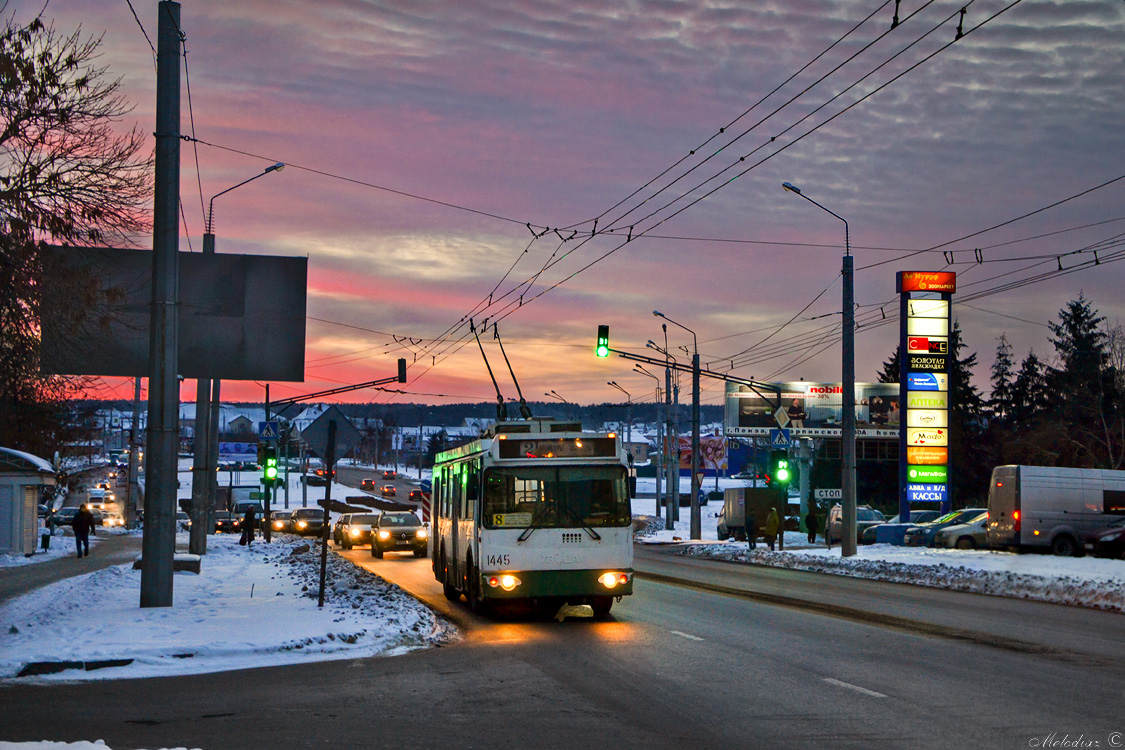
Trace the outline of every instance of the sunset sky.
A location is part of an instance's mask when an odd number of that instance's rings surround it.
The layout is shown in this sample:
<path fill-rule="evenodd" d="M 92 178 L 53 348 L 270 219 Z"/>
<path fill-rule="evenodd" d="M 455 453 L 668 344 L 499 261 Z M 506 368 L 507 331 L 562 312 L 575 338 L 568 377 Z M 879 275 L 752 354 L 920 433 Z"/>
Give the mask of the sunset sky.
<path fill-rule="evenodd" d="M 181 4 L 186 53 L 181 132 L 201 141 L 181 143 L 182 250 L 200 251 L 207 200 L 279 160 L 288 165 L 215 201 L 217 252 L 309 257 L 306 382 L 270 384 L 278 398 L 391 376 L 399 356 L 411 363 L 406 394 L 358 391 L 341 400 L 383 402 L 494 401 L 495 395 L 468 321 L 491 326 L 482 339 L 505 396 L 516 395 L 491 333 L 494 321 L 528 400 L 552 390 L 579 404 L 624 399 L 605 381 L 616 380 L 639 401 L 652 400 L 655 383 L 622 359 L 596 360 L 592 350 L 598 324 L 610 325 L 612 347 L 639 352 L 664 336 L 654 308 L 696 332 L 704 365 L 761 380 L 839 381 L 843 222 L 780 187 L 787 180 L 848 222 L 856 269 L 857 379 L 870 382 L 897 345 L 896 270 L 956 270 L 954 311 L 985 387 L 999 335 L 1006 333 L 1016 356 L 1052 357 L 1047 322 L 1082 292 L 1113 325 L 1125 318 L 1125 251 L 1125 4 L 1118 0 L 901 0 L 894 30 L 895 2 L 827 0 L 466 0 L 462 2 L 330 0 L 199 0 Z M 61 31 L 103 35 L 102 60 L 136 106 L 127 127 L 154 130 L 156 0 L 51 0 L 43 14 Z M 224 399 L 262 399 L 262 384 L 225 382 Z M 18 1 L 7 10 L 25 22 L 43 3 Z M 109 378 L 103 395 L 132 396 L 127 382 Z M 670 347 L 691 346 L 691 334 L 669 325 Z M 720 403 L 723 384 L 706 380 L 704 402 Z"/>

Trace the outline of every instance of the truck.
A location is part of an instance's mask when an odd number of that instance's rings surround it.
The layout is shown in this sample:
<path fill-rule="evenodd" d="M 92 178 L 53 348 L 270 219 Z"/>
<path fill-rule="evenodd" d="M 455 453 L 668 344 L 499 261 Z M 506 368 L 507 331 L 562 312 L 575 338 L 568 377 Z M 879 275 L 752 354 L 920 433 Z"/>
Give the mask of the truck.
<path fill-rule="evenodd" d="M 717 537 L 721 540 L 732 538 L 738 541 L 746 541 L 745 516 L 746 502 L 755 510 L 759 535 L 764 527 L 771 507 L 776 508 L 780 519 L 784 519 L 787 508 L 787 498 L 785 493 L 772 488 L 736 487 L 724 489 L 724 505 L 717 518 Z"/>
<path fill-rule="evenodd" d="M 1049 550 L 1059 556 L 1077 556 L 1083 553 L 1083 544 L 1087 535 L 1125 517 L 1125 471 L 1055 467 L 1007 465 L 993 468 L 988 497 L 987 541 L 990 548 Z"/>

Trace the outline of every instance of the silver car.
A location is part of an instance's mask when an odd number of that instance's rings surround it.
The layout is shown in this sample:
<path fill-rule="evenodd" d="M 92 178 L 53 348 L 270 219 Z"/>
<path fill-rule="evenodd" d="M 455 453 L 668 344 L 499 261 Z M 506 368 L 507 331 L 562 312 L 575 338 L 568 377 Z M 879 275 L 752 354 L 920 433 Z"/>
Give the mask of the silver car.
<path fill-rule="evenodd" d="M 966 522 L 949 526 L 936 532 L 931 546 L 964 549 L 988 548 L 987 529 L 988 513 L 984 512 Z"/>

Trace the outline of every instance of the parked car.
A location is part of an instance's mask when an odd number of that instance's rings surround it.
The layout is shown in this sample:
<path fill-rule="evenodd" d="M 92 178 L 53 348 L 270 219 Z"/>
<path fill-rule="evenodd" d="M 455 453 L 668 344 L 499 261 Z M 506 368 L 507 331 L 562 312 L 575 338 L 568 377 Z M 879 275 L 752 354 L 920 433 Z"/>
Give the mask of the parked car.
<path fill-rule="evenodd" d="M 863 532 L 869 527 L 887 522 L 886 517 L 879 511 L 874 509 L 867 505 L 858 505 L 857 510 L 857 518 L 856 527 L 857 543 L 861 539 Z M 839 543 L 842 539 L 842 520 L 843 508 L 839 503 L 830 508 L 825 532 L 826 540 L 829 544 Z"/>
<path fill-rule="evenodd" d="M 337 524 L 339 531 L 339 538 L 337 543 L 341 548 L 346 550 L 356 546 L 371 543 L 372 528 L 378 521 L 378 514 L 370 513 L 343 514 Z"/>
<path fill-rule="evenodd" d="M 314 473 L 310 473 L 302 476 L 302 481 L 309 486 L 318 486 L 320 487 L 327 486 L 328 482 L 327 477 Z"/>
<path fill-rule="evenodd" d="M 983 514 L 987 514 L 987 508 L 969 508 L 951 512 L 932 521 L 907 530 L 904 536 L 904 545 L 909 546 L 934 546 L 934 540 L 937 533 L 947 527 L 968 522 Z"/>
<path fill-rule="evenodd" d="M 324 528 L 324 510 L 320 508 L 301 508 L 293 511 L 291 518 L 292 532 L 302 536 L 311 535 L 320 535 Z"/>
<path fill-rule="evenodd" d="M 1125 559 L 1125 519 L 1122 519 L 1111 525 L 1089 535 L 1084 544 L 1086 552 L 1097 557 L 1108 557 Z"/>
<path fill-rule="evenodd" d="M 192 521 L 187 513 L 182 511 L 176 513 L 176 525 L 178 530 L 183 531 L 189 531 L 192 525 Z"/>
<path fill-rule="evenodd" d="M 394 551 L 412 551 L 415 557 L 426 557 L 428 546 L 428 531 L 412 511 L 385 511 L 379 514 L 377 522 L 371 527 L 371 555 L 376 558 L 382 558 L 385 552 Z"/>
<path fill-rule="evenodd" d="M 292 516 L 292 511 L 286 510 L 271 511 L 271 515 L 270 520 L 271 526 L 271 530 L 277 532 L 292 532 L 291 520 Z"/>
<path fill-rule="evenodd" d="M 408 499 L 412 501 L 420 502 L 424 499 L 423 492 L 419 489 L 411 489 L 408 495 Z"/>
<path fill-rule="evenodd" d="M 78 511 L 78 507 L 66 507 L 57 510 L 47 516 L 46 525 L 52 532 L 55 528 L 62 527 L 69 527 Z"/>
<path fill-rule="evenodd" d="M 903 527 L 898 530 L 900 539 L 905 530 L 911 527 L 934 520 L 940 516 L 940 510 L 911 510 L 910 515 L 910 523 L 901 522 L 900 515 L 896 515 L 884 524 L 876 524 L 865 528 L 861 536 L 861 544 L 873 544 L 877 542 L 878 536 L 885 536 L 889 533 L 893 536 L 894 532 L 888 532 L 889 527 Z"/>
<path fill-rule="evenodd" d="M 988 515 L 987 511 L 963 523 L 951 525 L 936 532 L 933 539 L 932 546 L 937 547 L 954 547 L 960 549 L 971 549 L 982 548 L 987 549 L 987 527 Z"/>
<path fill-rule="evenodd" d="M 360 488 L 361 490 L 374 492 L 377 488 L 376 482 L 374 478 L 365 478 L 361 480 Z"/>
<path fill-rule="evenodd" d="M 381 488 L 381 494 L 385 497 L 396 496 L 397 490 L 394 485 L 383 485 Z"/>
<path fill-rule="evenodd" d="M 241 518 L 234 516 L 228 511 L 216 511 L 214 515 L 215 521 L 215 533 L 235 533 L 241 531 Z"/>

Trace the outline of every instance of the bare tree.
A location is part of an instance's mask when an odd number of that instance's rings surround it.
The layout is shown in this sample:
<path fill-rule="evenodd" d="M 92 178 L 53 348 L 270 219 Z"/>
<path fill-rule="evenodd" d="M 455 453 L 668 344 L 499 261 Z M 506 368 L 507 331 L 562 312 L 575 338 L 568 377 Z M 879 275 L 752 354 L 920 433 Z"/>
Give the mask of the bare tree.
<path fill-rule="evenodd" d="M 39 243 L 98 245 L 135 244 L 136 236 L 149 228 L 147 207 L 151 194 L 152 164 L 151 149 L 145 150 L 145 135 L 136 128 L 123 133 L 114 129 L 131 109 L 120 92 L 120 79 L 109 78 L 106 67 L 97 66 L 101 38 L 83 37 L 81 30 L 62 35 L 38 16 L 22 26 L 9 16 L 0 32 L 0 411 L 7 417 L 0 422 L 0 444 L 49 455 L 65 440 L 68 400 L 88 384 L 88 378 L 42 377 L 38 364 L 39 311 L 47 286 L 40 282 L 50 273 L 52 290 L 69 301 L 67 320 L 81 321 L 90 287 L 78 278 L 60 278 L 61 269 L 45 269 Z"/>

